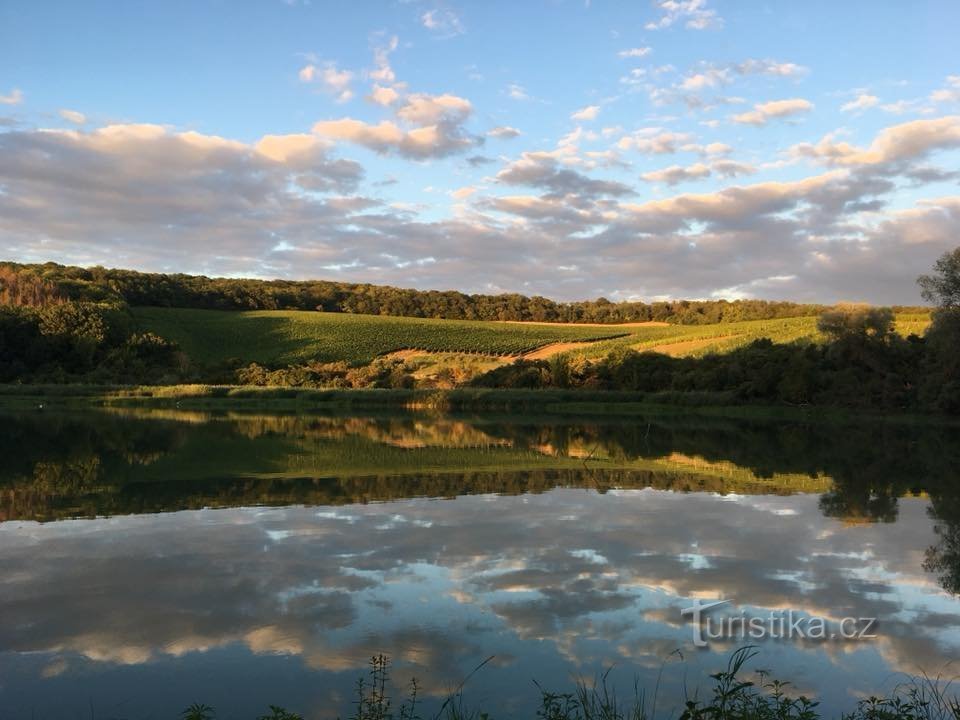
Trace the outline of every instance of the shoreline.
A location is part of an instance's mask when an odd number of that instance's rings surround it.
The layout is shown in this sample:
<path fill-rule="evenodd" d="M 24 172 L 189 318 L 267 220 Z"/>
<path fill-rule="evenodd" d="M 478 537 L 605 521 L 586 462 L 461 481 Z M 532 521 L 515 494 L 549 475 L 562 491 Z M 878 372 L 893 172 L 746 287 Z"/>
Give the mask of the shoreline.
<path fill-rule="evenodd" d="M 524 390 L 520 389 L 459 388 L 446 390 L 426 389 L 318 389 L 278 386 L 214 385 L 127 386 L 123 385 L 22 385 L 0 384 L 0 410 L 79 409 L 113 407 L 225 410 L 261 410 L 281 412 L 339 412 L 363 410 L 394 410 L 403 412 L 452 414 L 467 412 L 487 413 L 522 412 L 561 418 L 586 417 L 591 419 L 675 415 L 707 416 L 731 419 L 843 424 L 858 421 L 945 425 L 959 425 L 960 420 L 944 415 L 902 412 L 888 413 L 833 406 L 778 406 L 738 402 L 728 393 L 631 392 L 548 389 Z"/>

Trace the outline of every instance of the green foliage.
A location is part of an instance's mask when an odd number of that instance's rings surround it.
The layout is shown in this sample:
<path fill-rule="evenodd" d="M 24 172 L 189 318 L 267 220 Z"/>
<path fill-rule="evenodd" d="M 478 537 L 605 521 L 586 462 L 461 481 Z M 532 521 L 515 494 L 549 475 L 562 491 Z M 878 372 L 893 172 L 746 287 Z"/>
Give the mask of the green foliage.
<path fill-rule="evenodd" d="M 628 302 L 616 303 L 603 299 L 562 304 L 542 297 L 530 297 L 517 294 L 470 295 L 454 291 L 424 291 L 383 286 L 339 282 L 231 279 L 177 274 L 156 274 L 122 270 L 62 266 L 57 264 L 27 265 L 4 263 L 0 265 L 0 299 L 3 295 L 3 273 L 28 291 L 21 293 L 32 304 L 46 304 L 46 300 L 29 299 L 52 297 L 93 302 L 125 303 L 129 305 L 227 310 L 319 310 L 324 312 L 466 320 L 493 320 L 620 323 L 625 322 L 666 321 L 682 324 L 704 324 L 815 315 L 820 306 L 755 300 L 721 301 Z"/>
<path fill-rule="evenodd" d="M 198 703 L 194 703 L 185 709 L 181 714 L 182 720 L 212 720 L 215 716 L 213 708 L 207 705 Z"/>
<path fill-rule="evenodd" d="M 952 251 L 946 253 L 939 258 L 935 264 L 933 274 L 919 276 L 918 283 L 922 289 L 922 297 L 927 301 L 943 309 L 951 309 L 960 308 L 960 246 Z"/>
<path fill-rule="evenodd" d="M 885 338 L 892 332 L 895 318 L 893 312 L 890 308 L 876 307 L 865 305 L 842 305 L 826 311 L 819 316 L 816 328 L 822 333 L 835 340 L 851 335 L 858 335 L 879 338 Z"/>
<path fill-rule="evenodd" d="M 755 670 L 756 681 L 745 678 L 745 665 L 759 654 L 753 646 L 746 646 L 733 652 L 725 669 L 711 675 L 713 685 L 707 700 L 688 699 L 678 720 L 820 720 L 819 703 L 802 695 L 792 697 L 790 683 L 774 679 L 764 670 Z M 624 700 L 608 682 L 609 670 L 590 685 L 580 680 L 571 691 L 555 692 L 545 690 L 534 680 L 541 697 L 534 717 L 541 720 L 654 720 L 660 684 L 651 691 L 651 708 L 647 707 L 647 695 L 635 686 L 632 698 Z M 903 684 L 887 697 L 870 697 L 860 700 L 853 712 L 841 716 L 841 720 L 960 720 L 960 698 L 949 695 L 949 683 L 944 684 L 941 678 L 930 679 L 923 677 Z M 355 710 L 349 720 L 421 720 L 416 713 L 417 683 L 413 683 L 410 697 L 395 714 L 386 693 L 389 676 L 389 659 L 378 654 L 371 659 L 370 679 L 361 678 L 357 683 L 358 697 Z M 464 710 L 462 686 L 444 702 L 432 720 L 492 720 L 491 716 L 481 710 Z M 261 716 L 257 720 L 303 720 L 300 716 L 276 706 L 270 706 L 272 714 Z M 194 707 L 210 711 L 206 706 L 193 705 L 181 715 L 188 720 L 209 720 L 210 714 L 188 715 Z"/>

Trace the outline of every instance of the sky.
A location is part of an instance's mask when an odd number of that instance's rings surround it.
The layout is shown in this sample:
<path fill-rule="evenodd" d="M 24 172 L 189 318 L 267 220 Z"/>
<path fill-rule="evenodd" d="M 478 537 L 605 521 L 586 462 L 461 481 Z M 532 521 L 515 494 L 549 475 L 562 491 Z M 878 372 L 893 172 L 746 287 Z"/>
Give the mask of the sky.
<path fill-rule="evenodd" d="M 4 0 L 0 5 L 0 259 L 266 278 L 315 278 L 487 293 L 518 292 L 560 299 L 750 298 L 919 304 L 915 277 L 960 243 L 960 2 L 738 2 L 718 0 L 592 0 L 323 2 L 319 0 L 169 0 L 158 2 Z"/>

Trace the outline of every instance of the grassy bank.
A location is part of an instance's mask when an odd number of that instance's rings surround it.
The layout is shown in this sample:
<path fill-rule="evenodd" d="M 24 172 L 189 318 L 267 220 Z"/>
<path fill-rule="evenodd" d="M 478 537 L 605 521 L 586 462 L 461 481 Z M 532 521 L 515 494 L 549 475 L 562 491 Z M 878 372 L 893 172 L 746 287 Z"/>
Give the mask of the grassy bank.
<path fill-rule="evenodd" d="M 634 687 L 631 693 L 618 692 L 608 679 L 609 671 L 590 682 L 582 679 L 569 688 L 555 691 L 533 682 L 537 707 L 534 715 L 510 716 L 544 720 L 653 720 L 663 715 L 658 706 L 682 703 L 681 720 L 818 720 L 832 716 L 823 712 L 815 699 L 795 692 L 791 682 L 778 679 L 765 670 L 748 671 L 747 664 L 759 654 L 752 646 L 733 651 L 726 666 L 710 676 L 713 686 L 701 693 L 696 688 L 681 699 L 661 699 L 659 685 L 648 688 Z M 394 697 L 388 658 L 381 655 L 372 658 L 368 675 L 357 680 L 352 720 L 494 720 L 495 716 L 465 699 L 465 689 L 471 677 L 494 658 L 484 660 L 436 709 L 422 698 L 422 684 L 413 679 L 399 699 Z M 908 678 L 886 697 L 869 696 L 860 700 L 852 711 L 838 716 L 844 720 L 960 720 L 960 698 L 942 678 Z M 182 712 L 183 720 L 216 720 L 215 708 L 195 703 Z M 271 704 L 267 713 L 259 715 L 257 720 L 303 720 L 302 714 Z"/>
<path fill-rule="evenodd" d="M 171 408 L 222 411 L 264 410 L 274 412 L 344 412 L 376 410 L 454 413 L 463 412 L 550 415 L 558 417 L 638 417 L 646 415 L 692 414 L 732 418 L 810 422 L 843 422 L 870 420 L 917 423 L 952 424 L 960 421 L 944 416 L 911 414 L 906 412 L 886 413 L 829 407 L 747 404 L 740 403 L 729 393 L 693 392 L 656 392 L 652 393 L 590 390 L 460 388 L 448 390 L 418 389 L 320 389 L 231 385 L 174 385 L 152 386 L 74 385 L 0 385 L 0 408 L 21 409 L 108 407 Z"/>

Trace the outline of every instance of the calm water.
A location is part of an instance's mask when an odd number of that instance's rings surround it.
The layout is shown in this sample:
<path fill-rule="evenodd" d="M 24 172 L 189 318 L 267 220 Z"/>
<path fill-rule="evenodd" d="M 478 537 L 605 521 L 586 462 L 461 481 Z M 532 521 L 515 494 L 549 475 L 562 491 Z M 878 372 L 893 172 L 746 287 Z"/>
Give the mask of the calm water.
<path fill-rule="evenodd" d="M 857 641 L 767 640 L 750 668 L 769 668 L 837 715 L 866 693 L 889 691 L 908 673 L 941 673 L 960 652 L 960 430 L 886 425 L 850 428 L 663 418 L 585 424 L 500 418 L 250 416 L 162 413 L 0 414 L 0 717 L 171 718 L 195 700 L 217 706 L 220 718 L 251 718 L 276 702 L 316 719 L 348 714 L 354 684 L 376 652 L 390 655 L 398 688 L 416 675 L 429 702 L 438 702 L 487 656 L 494 658 L 467 682 L 464 700 L 504 717 L 531 711 L 538 697 L 532 679 L 549 688 L 569 690 L 571 678 L 614 668 L 610 676 L 622 690 L 654 685 L 662 668 L 659 713 L 675 716 L 684 692 L 703 687 L 739 642 L 723 640 L 696 650 L 691 627 L 679 612 L 696 598 L 729 600 L 729 613 L 767 614 L 789 610 L 827 618 L 876 617 L 875 638 Z"/>

